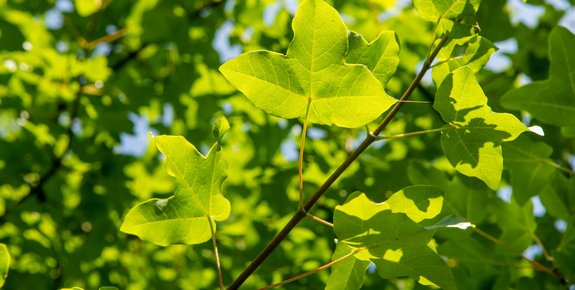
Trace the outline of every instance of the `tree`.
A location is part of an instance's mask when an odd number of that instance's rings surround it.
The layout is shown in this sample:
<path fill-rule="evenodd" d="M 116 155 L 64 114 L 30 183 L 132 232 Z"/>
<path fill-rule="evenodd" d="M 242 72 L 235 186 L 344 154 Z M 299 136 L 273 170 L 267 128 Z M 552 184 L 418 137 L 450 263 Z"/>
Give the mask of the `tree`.
<path fill-rule="evenodd" d="M 567 8 L 538 1 L 527 4 L 544 12 L 533 26 L 511 20 L 504 1 L 486 0 L 342 1 L 111 1 L 5 1 L 0 12 L 0 185 L 0 273 L 8 273 L 0 282 L 7 289 L 43 289 L 117 287 L 121 289 L 168 289 L 259 288 L 278 283 L 286 289 L 349 289 L 424 288 L 434 284 L 447 289 L 556 289 L 572 286 L 574 270 L 573 225 L 575 185 L 572 176 L 575 79 L 575 34 L 558 24 Z M 518 49 L 496 56 L 509 59 L 509 66 L 486 65 L 501 44 L 516 42 Z"/>

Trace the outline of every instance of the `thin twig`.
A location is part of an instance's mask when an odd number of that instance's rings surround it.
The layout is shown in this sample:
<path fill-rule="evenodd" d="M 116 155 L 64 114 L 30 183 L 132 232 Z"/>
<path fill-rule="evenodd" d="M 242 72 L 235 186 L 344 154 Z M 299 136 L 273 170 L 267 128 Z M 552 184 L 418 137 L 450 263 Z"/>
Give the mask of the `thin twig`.
<path fill-rule="evenodd" d="M 334 224 L 320 218 L 311 214 L 309 212 L 305 214 L 312 219 L 329 226 L 332 227 L 334 227 Z"/>
<path fill-rule="evenodd" d="M 504 247 L 510 251 L 514 252 L 515 253 L 521 257 L 535 266 L 537 270 L 546 272 L 553 276 L 558 277 L 558 275 L 548 268 L 536 261 L 528 258 L 521 252 L 517 250 L 506 244 L 500 240 L 492 236 L 476 227 L 472 228 L 479 234 L 495 243 Z"/>
<path fill-rule="evenodd" d="M 300 275 L 294 277 L 275 284 L 264 287 L 259 289 L 260 290 L 270 289 L 279 286 L 283 285 L 313 274 L 330 267 L 352 256 L 358 252 L 359 252 L 359 250 L 355 250 L 355 251 L 349 253 L 329 263 L 319 267 L 318 268 Z"/>

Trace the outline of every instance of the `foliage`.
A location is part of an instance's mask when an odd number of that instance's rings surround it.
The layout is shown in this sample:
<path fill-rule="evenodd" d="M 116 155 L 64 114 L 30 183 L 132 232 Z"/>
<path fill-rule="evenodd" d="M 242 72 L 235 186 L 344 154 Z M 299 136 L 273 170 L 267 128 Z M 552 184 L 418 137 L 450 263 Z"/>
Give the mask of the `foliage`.
<path fill-rule="evenodd" d="M 168 1 L 0 0 L 0 283 L 6 289 L 208 289 L 219 287 L 254 289 L 275 284 L 282 289 L 420 289 L 438 286 L 447 289 L 562 289 L 575 285 L 575 206 L 573 97 L 575 93 L 575 34 L 558 24 L 566 9 L 538 0 L 515 4 L 542 10 L 535 26 L 515 21 L 511 1 L 487 0 L 366 0 L 245 1 L 219 0 Z M 504 48 L 510 41 L 519 47 L 515 52 Z M 510 61 L 507 67 L 496 66 L 502 57 Z"/>

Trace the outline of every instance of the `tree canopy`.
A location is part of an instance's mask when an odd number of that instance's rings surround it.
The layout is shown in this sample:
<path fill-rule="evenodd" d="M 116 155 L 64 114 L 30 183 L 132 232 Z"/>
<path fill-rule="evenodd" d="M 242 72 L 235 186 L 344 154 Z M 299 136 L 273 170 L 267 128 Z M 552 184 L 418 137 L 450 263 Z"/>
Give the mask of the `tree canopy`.
<path fill-rule="evenodd" d="M 279 289 L 425 289 L 562 289 L 575 286 L 575 7 L 575 0 L 544 1 L 460 0 L 208 0 L 177 1 L 133 0 L 0 0 L 0 286 L 9 289 L 214 289 L 221 287 L 256 289 L 279 283 Z"/>

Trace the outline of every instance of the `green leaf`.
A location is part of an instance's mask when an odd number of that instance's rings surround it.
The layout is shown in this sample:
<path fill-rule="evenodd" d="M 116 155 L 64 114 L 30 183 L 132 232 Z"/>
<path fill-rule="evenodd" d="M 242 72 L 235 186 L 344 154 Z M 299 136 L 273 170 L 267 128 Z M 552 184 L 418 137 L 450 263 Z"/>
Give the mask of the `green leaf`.
<path fill-rule="evenodd" d="M 344 60 L 349 64 L 361 64 L 366 66 L 380 82 L 385 87 L 395 72 L 399 64 L 399 59 L 400 45 L 396 33 L 392 31 L 385 31 L 380 33 L 377 39 L 369 43 L 359 34 L 354 32 L 350 32 L 348 37 L 349 43 L 349 48 Z"/>
<path fill-rule="evenodd" d="M 373 203 L 362 193 L 358 195 L 353 195 L 344 205 L 336 207 L 334 214 L 334 230 L 338 239 L 338 245 L 343 244 L 357 252 L 349 259 L 358 259 L 364 261 L 371 261 L 376 265 L 379 275 L 387 279 L 403 276 L 408 276 L 426 285 L 433 283 L 445 289 L 454 289 L 455 285 L 453 277 L 449 268 L 441 257 L 428 245 L 435 230 L 427 230 L 423 228 L 403 213 L 394 213 L 389 203 Z M 352 280 L 351 276 L 363 274 L 348 268 L 346 273 L 340 281 L 337 277 L 330 277 L 334 282 L 342 283 Z M 398 207 L 411 211 L 412 207 L 402 205 L 411 203 L 414 201 L 400 201 L 401 198 L 395 197 L 391 201 L 398 212 Z M 432 196 L 436 195 L 436 188 L 427 186 Z M 420 191 L 426 187 L 419 187 Z"/>
<path fill-rule="evenodd" d="M 230 127 L 229 123 L 225 117 L 221 117 L 217 119 L 212 128 L 212 131 L 217 143 L 220 143 L 222 139 L 226 133 L 230 128 Z"/>
<path fill-rule="evenodd" d="M 230 215 L 230 202 L 220 194 L 221 184 L 227 176 L 227 161 L 217 142 L 205 158 L 196 148 L 181 136 L 163 136 L 154 137 L 158 148 L 166 157 L 165 163 L 167 172 L 176 178 L 177 189 L 175 195 L 167 199 L 152 199 L 137 205 L 129 211 L 120 230 L 127 233 L 136 235 L 142 239 L 163 246 L 176 243 L 195 244 L 201 243 L 210 239 L 212 235 L 209 222 L 215 229 L 215 221 L 223 221 Z M 219 119 L 217 123 L 221 129 L 223 120 Z"/>
<path fill-rule="evenodd" d="M 547 185 L 539 194 L 542 203 L 546 209 L 548 214 L 559 219 L 569 220 L 575 211 L 575 197 L 572 192 L 575 192 L 575 178 L 567 179 L 561 172 L 557 172 L 547 180 Z"/>
<path fill-rule="evenodd" d="M 436 22 L 440 18 L 455 19 L 470 16 L 474 16 L 479 6 L 480 0 L 414 0 L 414 4 L 419 15 L 426 20 Z"/>
<path fill-rule="evenodd" d="M 532 83 L 510 91 L 502 97 L 501 104 L 505 107 L 511 109 L 528 111 L 533 117 L 546 123 L 558 126 L 571 126 L 575 125 L 575 118 L 572 117 L 575 113 L 575 55 L 572 48 L 575 47 L 575 36 L 568 29 L 559 26 L 554 28 L 549 37 L 549 56 L 551 63 L 549 75 L 549 79 L 542 81 L 537 81 Z"/>
<path fill-rule="evenodd" d="M 456 170 L 466 175 L 476 177 L 482 180 L 492 189 L 496 189 L 499 184 L 503 167 L 503 161 L 500 143 L 513 140 L 521 133 L 527 129 L 517 118 L 510 114 L 504 113 L 493 113 L 487 103 L 487 99 L 476 80 L 472 70 L 469 66 L 465 66 L 448 75 L 438 89 L 434 104 L 434 108 L 440 113 L 444 121 L 448 123 L 442 133 L 441 142 L 444 153 Z"/>
<path fill-rule="evenodd" d="M 412 221 L 419 222 L 425 219 L 432 219 L 440 213 L 443 205 L 443 190 L 438 187 L 422 185 L 413 186 L 407 187 L 393 194 L 386 202 L 394 213 L 405 213 Z"/>
<path fill-rule="evenodd" d="M 553 149 L 544 142 L 533 142 L 529 136 L 524 135 L 511 142 L 503 143 L 503 149 L 504 165 L 510 172 L 511 180 L 511 184 L 513 188 L 513 195 L 516 201 L 521 205 L 525 204 L 530 198 L 540 193 L 548 184 L 553 174 L 556 170 L 542 161 L 551 155 Z"/>
<path fill-rule="evenodd" d="M 8 274 L 9 266 L 10 268 L 11 257 L 7 247 L 5 244 L 0 244 L 0 286 L 1 288 L 4 284 Z"/>
<path fill-rule="evenodd" d="M 490 57 L 498 49 L 488 40 L 480 36 L 474 36 L 458 40 L 454 40 L 450 39 L 440 51 L 437 56 L 442 60 L 437 62 L 434 66 L 432 72 L 432 77 L 436 85 L 440 85 L 447 75 L 457 69 L 466 65 L 470 66 L 474 73 L 478 72 L 488 62 Z M 464 50 L 463 54 L 460 55 L 460 51 Z"/>
<path fill-rule="evenodd" d="M 489 201 L 488 209 L 497 218 L 496 223 L 503 231 L 502 235 L 498 238 L 503 242 L 520 251 L 523 251 L 533 243 L 534 232 L 537 226 L 533 212 L 533 204 L 529 201 L 523 206 L 518 205 L 513 199 L 508 203 L 498 198 L 494 198 Z"/>
<path fill-rule="evenodd" d="M 363 125 L 373 120 L 397 101 L 386 95 L 381 84 L 371 72 L 363 65 L 344 64 L 344 58 L 348 47 L 347 30 L 337 11 L 321 0 L 306 0 L 300 6 L 292 23 L 294 38 L 289 47 L 286 55 L 265 51 L 249 52 L 227 62 L 220 67 L 220 71 L 237 89 L 241 91 L 259 108 L 270 114 L 288 119 L 308 116 L 308 122 L 329 125 L 334 124 L 338 126 L 351 128 Z"/>
<path fill-rule="evenodd" d="M 325 289 L 331 290 L 348 289 L 360 289 L 363 283 L 364 274 L 371 263 L 367 261 L 353 258 L 349 258 L 335 264 L 331 268 L 331 273 L 328 279 Z M 355 249 L 344 243 L 337 243 L 332 259 L 334 261 L 353 252 Z"/>
<path fill-rule="evenodd" d="M 443 209 L 444 213 L 440 214 L 439 216 L 447 215 L 452 213 L 463 218 L 467 221 L 476 224 L 480 223 L 486 216 L 486 208 L 488 196 L 491 191 L 483 182 L 475 178 L 470 178 L 460 174 L 456 174 L 450 181 L 444 172 L 434 167 L 426 166 L 421 162 L 414 161 L 409 163 L 408 171 L 409 177 L 412 182 L 418 184 L 428 184 L 438 186 L 444 190 L 444 204 Z"/>

